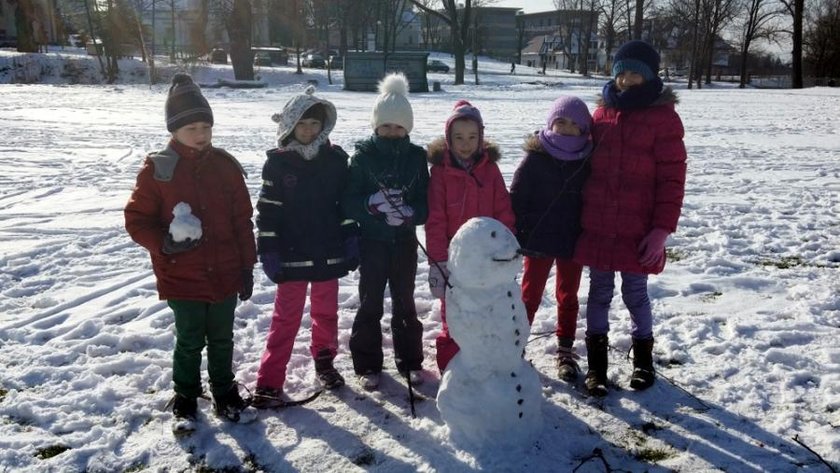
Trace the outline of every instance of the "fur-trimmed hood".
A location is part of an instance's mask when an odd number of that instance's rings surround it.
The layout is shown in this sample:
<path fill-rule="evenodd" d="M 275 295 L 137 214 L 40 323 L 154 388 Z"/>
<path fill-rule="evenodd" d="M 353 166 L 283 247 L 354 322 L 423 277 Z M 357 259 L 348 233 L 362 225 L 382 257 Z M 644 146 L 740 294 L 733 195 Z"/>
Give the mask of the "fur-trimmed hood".
<path fill-rule="evenodd" d="M 658 98 L 650 106 L 666 105 L 668 104 L 672 105 L 676 105 L 679 101 L 678 95 L 676 93 L 670 86 L 664 86 Z M 598 94 L 596 102 L 596 107 L 607 107 L 606 103 L 602 95 Z"/>
<path fill-rule="evenodd" d="M 431 142 L 427 147 L 427 158 L 429 163 L 433 165 L 440 164 L 448 165 L 448 163 L 444 163 L 444 157 L 448 148 L 444 137 L 439 137 Z M 484 157 L 486 157 L 489 162 L 498 162 L 501 158 L 501 153 L 498 147 L 494 142 L 484 141 Z"/>
<path fill-rule="evenodd" d="M 544 153 L 545 151 L 539 139 L 538 131 L 534 133 L 526 136 L 522 148 L 525 152 L 529 153 L 533 152 Z"/>

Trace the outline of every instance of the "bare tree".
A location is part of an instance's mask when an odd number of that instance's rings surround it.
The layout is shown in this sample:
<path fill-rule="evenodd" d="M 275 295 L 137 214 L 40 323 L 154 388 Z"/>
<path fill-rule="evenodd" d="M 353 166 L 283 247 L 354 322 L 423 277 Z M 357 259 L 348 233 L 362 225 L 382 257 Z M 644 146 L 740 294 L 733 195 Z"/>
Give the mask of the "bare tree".
<path fill-rule="evenodd" d="M 780 0 L 788 14 L 792 17 L 792 31 L 790 31 L 792 42 L 792 88 L 799 89 L 803 87 L 803 66 L 802 62 L 803 56 L 803 30 L 804 0 Z"/>
<path fill-rule="evenodd" d="M 622 0 L 603 0 L 600 4 L 600 30 L 605 42 L 604 48 L 607 59 L 604 72 L 611 71 L 611 62 L 610 58 L 614 49 L 619 41 L 619 31 L 621 31 L 625 16 L 625 12 L 627 4 Z"/>
<path fill-rule="evenodd" d="M 747 0 L 745 5 L 746 9 L 746 16 L 741 33 L 741 53 L 740 78 L 739 87 L 744 88 L 748 82 L 747 67 L 747 62 L 751 46 L 756 39 L 770 36 L 773 32 L 771 24 L 772 20 L 779 16 L 780 10 L 771 4 L 769 0 Z"/>
<path fill-rule="evenodd" d="M 808 18 L 807 25 L 803 39 L 804 62 L 803 67 L 807 66 L 811 74 L 819 78 L 840 78 L 840 0 L 819 0 L 807 14 Z"/>
<path fill-rule="evenodd" d="M 428 14 L 435 15 L 450 27 L 452 48 L 453 53 L 455 60 L 455 85 L 464 85 L 465 59 L 466 46 L 469 36 L 469 28 L 472 11 L 472 0 L 464 0 L 463 8 L 456 4 L 456 0 L 441 0 L 444 10 L 443 12 L 431 8 L 425 5 L 420 0 L 408 0 L 413 4 L 420 9 Z"/>

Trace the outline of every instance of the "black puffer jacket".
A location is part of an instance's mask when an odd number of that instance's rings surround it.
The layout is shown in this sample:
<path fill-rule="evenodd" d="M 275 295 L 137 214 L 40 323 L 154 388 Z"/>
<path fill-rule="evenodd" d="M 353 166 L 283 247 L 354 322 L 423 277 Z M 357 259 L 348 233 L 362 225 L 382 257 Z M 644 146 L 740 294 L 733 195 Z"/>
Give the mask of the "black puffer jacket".
<path fill-rule="evenodd" d="M 263 182 L 257 207 L 258 253 L 279 252 L 282 263 L 281 282 L 298 280 L 321 281 L 338 278 L 355 268 L 355 263 L 346 258 L 342 226 L 343 216 L 340 209 L 340 200 L 348 180 L 348 155 L 339 147 L 327 144 L 321 147 L 317 156 L 311 160 L 304 160 L 297 152 L 280 149 L 269 150 L 262 174 Z"/>
<path fill-rule="evenodd" d="M 542 147 L 537 136 L 533 135 L 527 138 L 524 148 L 527 154 L 514 173 L 510 190 L 513 208 L 516 218 L 516 236 L 522 248 L 535 254 L 548 257 L 569 259 L 573 257 L 578 236 L 581 232 L 582 189 L 590 172 L 589 158 L 571 161 L 563 161 L 550 156 Z"/>

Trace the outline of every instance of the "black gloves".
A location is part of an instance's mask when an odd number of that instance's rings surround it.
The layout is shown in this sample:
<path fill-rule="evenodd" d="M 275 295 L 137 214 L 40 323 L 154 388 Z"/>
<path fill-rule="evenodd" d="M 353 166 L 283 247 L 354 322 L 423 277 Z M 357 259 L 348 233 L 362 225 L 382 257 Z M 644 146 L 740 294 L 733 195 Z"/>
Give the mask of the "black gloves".
<path fill-rule="evenodd" d="M 248 300 L 252 296 L 254 284 L 253 271 L 252 269 L 246 269 L 242 271 L 242 285 L 238 295 L 240 300 L 244 301 Z"/>
<path fill-rule="evenodd" d="M 161 250 L 163 254 L 170 255 L 185 252 L 191 250 L 196 247 L 201 243 L 201 239 L 192 240 L 188 238 L 182 241 L 175 241 L 170 233 L 168 233 L 165 238 Z"/>

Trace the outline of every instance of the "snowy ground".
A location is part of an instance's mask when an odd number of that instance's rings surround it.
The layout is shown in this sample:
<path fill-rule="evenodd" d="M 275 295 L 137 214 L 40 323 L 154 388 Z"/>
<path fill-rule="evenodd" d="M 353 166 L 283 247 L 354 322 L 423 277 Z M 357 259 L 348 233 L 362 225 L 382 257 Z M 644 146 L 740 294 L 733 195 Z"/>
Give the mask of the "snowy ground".
<path fill-rule="evenodd" d="M 718 87 L 688 91 L 678 84 L 690 158 L 685 207 L 678 232 L 671 239 L 671 264 L 650 286 L 656 314 L 654 353 L 660 377 L 654 387 L 640 394 L 625 388 L 630 374 L 628 316 L 617 297 L 611 315 L 611 377 L 616 386 L 604 401 L 583 397 L 581 388 L 558 381 L 554 368 L 554 304 L 549 292 L 537 316 L 526 354 L 542 376 L 544 429 L 538 442 L 520 452 L 464 451 L 451 444 L 434 402 L 440 377 L 434 368 L 433 340 L 439 326 L 439 310 L 426 285 L 428 266 L 423 256 L 417 276 L 417 306 L 425 328 L 426 378 L 412 419 L 405 387 L 394 371 L 388 334 L 383 392 L 368 394 L 355 386 L 346 346 L 357 301 L 357 273 L 341 280 L 338 367 L 352 383 L 303 407 L 261 413 L 258 422 L 245 426 L 224 425 L 209 413 L 209 404 L 201 401 L 203 428 L 191 438 L 176 441 L 168 430 L 171 413 L 162 410 L 171 394 L 172 314 L 156 296 L 147 255 L 124 233 L 122 211 L 144 154 L 166 143 L 163 113 L 166 85 L 147 86 L 139 78 L 133 86 L 0 85 L 0 471 L 180 471 L 194 469 L 279 471 L 572 471 L 605 471 L 608 467 L 629 471 L 830 471 L 829 467 L 793 439 L 802 441 L 836 468 L 840 467 L 840 184 L 840 89 L 746 90 Z M 451 86 L 452 74 L 433 74 L 445 91 L 413 95 L 416 143 L 425 144 L 442 133 L 443 121 L 455 99 L 467 98 L 483 111 L 489 137 L 499 143 L 505 156 L 501 164 L 508 183 L 520 158 L 522 137 L 540 126 L 549 102 L 559 94 L 578 94 L 592 107 L 601 83 L 550 72 L 546 78 L 518 66 L 515 78 L 505 74 L 509 65 L 483 62 L 482 86 Z M 269 117 L 308 79 L 319 79 L 319 94 L 335 102 L 340 115 L 333 141 L 351 150 L 353 140 L 369 133 L 368 116 L 374 94 L 341 91 L 340 78 L 329 87 L 322 71 L 295 77 L 285 67 L 260 70 L 269 87 L 255 90 L 205 89 L 215 114 L 214 144 L 230 150 L 246 167 L 251 195 L 256 197 L 264 150 L 272 146 L 275 128 Z M 252 388 L 270 317 L 274 287 L 258 270 L 254 297 L 237 308 L 235 364 L 238 380 Z M 308 349 L 309 321 L 305 319 L 290 366 L 286 390 L 291 397 L 303 397 L 317 388 Z M 192 70 L 202 82 L 230 76 L 230 68 L 201 66 Z M 579 321 L 576 347 L 583 356 L 584 320 Z M 12 55 L 0 52 L 0 63 L 9 64 Z"/>

